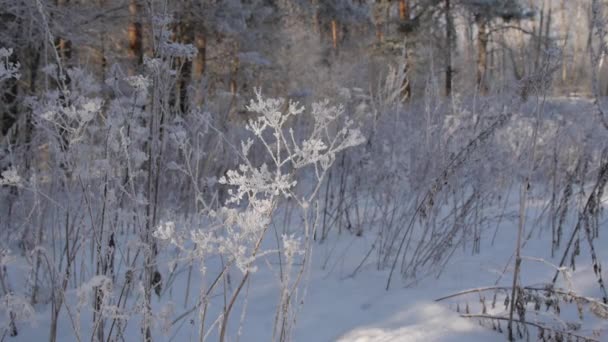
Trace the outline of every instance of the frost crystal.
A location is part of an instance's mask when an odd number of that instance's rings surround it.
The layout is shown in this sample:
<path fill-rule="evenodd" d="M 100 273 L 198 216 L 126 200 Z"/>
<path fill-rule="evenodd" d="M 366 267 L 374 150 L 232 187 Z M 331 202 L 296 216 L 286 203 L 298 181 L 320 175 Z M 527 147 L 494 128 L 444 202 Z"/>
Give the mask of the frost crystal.
<path fill-rule="evenodd" d="M 284 252 L 283 252 L 288 260 L 292 259 L 296 255 L 301 255 L 304 253 L 300 246 L 301 242 L 299 238 L 295 238 L 295 234 L 288 235 L 283 233 L 282 238 L 283 246 Z"/>
<path fill-rule="evenodd" d="M 19 63 L 13 63 L 9 62 L 9 57 L 13 54 L 13 50 L 11 49 L 0 48 L 0 81 L 4 81 L 4 80 L 12 78 L 16 78 L 16 79 L 20 78 L 19 69 L 20 67 Z"/>
<path fill-rule="evenodd" d="M 2 177 L 0 177 L 0 186 L 15 186 L 17 187 L 22 186 L 22 179 L 15 168 L 10 168 L 2 172 Z"/>
<path fill-rule="evenodd" d="M 148 77 L 146 77 L 141 75 L 137 75 L 135 76 L 127 77 L 126 80 L 129 84 L 131 86 L 137 90 L 139 92 L 144 92 L 147 90 L 151 83 Z"/>
<path fill-rule="evenodd" d="M 159 225 L 155 231 L 153 232 L 153 236 L 158 239 L 162 240 L 169 241 L 174 244 L 178 244 L 178 241 L 175 230 L 175 223 L 171 221 L 168 221 L 163 223 Z"/>

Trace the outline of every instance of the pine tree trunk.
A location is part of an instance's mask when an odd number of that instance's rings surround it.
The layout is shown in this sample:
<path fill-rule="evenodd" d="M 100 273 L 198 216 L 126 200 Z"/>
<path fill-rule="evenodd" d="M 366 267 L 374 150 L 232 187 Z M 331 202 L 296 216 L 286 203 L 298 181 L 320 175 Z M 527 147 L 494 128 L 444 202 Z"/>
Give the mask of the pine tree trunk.
<path fill-rule="evenodd" d="M 486 94 L 487 90 L 486 78 L 487 64 L 487 49 L 488 39 L 487 20 L 481 16 L 478 15 L 476 19 L 478 29 L 477 40 L 478 55 L 477 62 L 477 72 L 476 81 L 478 90 L 480 94 Z"/>
<path fill-rule="evenodd" d="M 177 85 L 178 103 L 179 111 L 183 114 L 187 112 L 189 99 L 188 98 L 188 88 L 191 81 L 193 61 L 184 58 L 180 63 L 179 73 Z M 190 16 L 191 10 L 186 8 L 184 17 L 180 22 L 177 31 L 178 36 L 177 39 L 181 44 L 193 44 L 194 42 L 193 24 Z"/>
<path fill-rule="evenodd" d="M 406 49 L 404 49 L 403 74 L 403 82 L 401 86 L 401 97 L 403 102 L 407 102 L 411 97 L 411 87 L 409 75 L 410 65 L 410 59 Z"/>
<path fill-rule="evenodd" d="M 550 47 L 550 37 L 552 22 L 552 6 L 550 1 L 549 3 L 549 8 L 545 24 L 545 32 L 543 42 L 544 51 L 547 51 Z M 546 61 L 547 56 L 546 52 L 543 52 L 543 63 L 547 62 Z"/>
<path fill-rule="evenodd" d="M 237 77 L 239 69 L 238 47 L 238 45 L 235 45 L 235 49 L 232 62 L 231 71 L 230 81 L 229 85 L 230 91 L 233 96 L 237 96 L 236 95 L 238 91 Z"/>
<path fill-rule="evenodd" d="M 561 7 L 561 19 L 562 23 L 561 24 L 564 28 L 563 37 L 564 35 L 563 50 L 565 54 L 568 46 L 570 34 L 570 21 L 566 15 L 566 0 L 562 0 Z M 562 68 L 561 73 L 562 83 L 566 83 L 567 78 L 568 74 L 568 67 L 566 59 L 562 57 Z"/>
<path fill-rule="evenodd" d="M 194 82 L 196 82 L 195 86 L 194 99 L 194 103 L 199 106 L 204 103 L 204 89 L 200 83 L 204 76 L 206 69 L 206 56 L 207 38 L 204 29 L 203 29 L 195 33 L 195 44 L 198 52 L 193 62 L 193 75 L 192 75 Z"/>
<path fill-rule="evenodd" d="M 376 31 L 377 42 L 380 43 L 384 41 L 384 29 L 386 17 L 386 7 L 383 0 L 376 0 L 376 1 L 372 8 L 373 13 L 372 14 Z"/>
<path fill-rule="evenodd" d="M 338 49 L 338 24 L 336 19 L 332 19 L 331 23 L 332 43 L 333 48 L 336 53 L 337 53 Z"/>
<path fill-rule="evenodd" d="M 407 46 L 404 46 L 403 77 L 403 81 L 401 87 L 401 97 L 404 102 L 407 102 L 411 97 L 411 85 L 409 75 L 411 60 L 408 53 Z M 400 0 L 399 5 L 399 16 L 401 21 L 405 21 L 409 20 L 410 13 L 409 0 Z M 403 40 L 407 42 L 407 39 Z M 407 33 L 404 34 L 407 36 Z"/>
<path fill-rule="evenodd" d="M 65 64 L 69 62 L 72 56 L 72 45 L 70 41 L 62 37 L 56 37 L 55 42 L 56 48 L 59 55 L 61 59 L 61 62 Z M 58 8 L 67 5 L 69 2 L 69 0 L 56 0 L 56 5 Z"/>
<path fill-rule="evenodd" d="M 538 28 L 535 28 L 536 44 L 534 71 L 537 71 L 540 65 L 543 43 L 542 45 L 545 17 L 544 1 L 543 6 L 540 13 L 540 22 Z"/>
<path fill-rule="evenodd" d="M 452 50 L 453 30 L 453 26 L 451 15 L 451 7 L 450 0 L 445 0 L 445 10 L 446 32 L 446 61 L 445 88 L 446 96 L 450 96 L 452 91 Z"/>
<path fill-rule="evenodd" d="M 400 20 L 409 20 L 410 12 L 409 0 L 400 0 L 399 3 L 399 14 Z"/>
<path fill-rule="evenodd" d="M 65 96 L 71 82 L 67 72 L 66 71 L 69 65 L 72 55 L 72 45 L 70 41 L 62 37 L 58 36 L 55 39 L 55 48 L 59 57 L 61 66 L 58 70 L 57 80 L 62 84 L 62 89 L 60 97 L 63 106 L 68 106 L 67 100 Z M 63 152 L 67 151 L 69 144 L 67 132 L 64 128 L 59 128 L 59 132 L 61 136 L 60 145 Z M 56 6 L 59 8 L 68 4 L 70 0 L 56 0 Z M 61 162 L 61 166 L 67 173 L 67 165 Z"/>
<path fill-rule="evenodd" d="M 202 32 L 197 32 L 196 35 L 195 42 L 198 54 L 195 59 L 193 69 L 194 69 L 193 76 L 195 80 L 200 81 L 205 73 L 206 65 L 206 42 L 207 40 L 206 35 L 203 30 Z"/>
<path fill-rule="evenodd" d="M 17 120 L 18 114 L 18 101 L 17 101 L 19 90 L 18 81 L 19 80 L 12 78 L 5 81 L 2 97 L 1 98 L 4 109 L 0 118 L 0 137 L 4 137 Z M 14 54 L 9 57 L 9 62 L 16 63 L 17 61 L 15 54 Z"/>
<path fill-rule="evenodd" d="M 321 33 L 319 17 L 319 0 L 311 0 L 311 4 L 313 8 L 313 13 L 312 20 L 313 28 L 314 32 L 318 34 L 320 37 Z"/>
<path fill-rule="evenodd" d="M 2 141 L 14 122 L 16 117 L 16 109 L 13 104 L 16 104 L 17 84 L 17 80 L 11 78 L 5 81 L 0 88 L 0 141 Z M 0 23 L 14 24 L 17 20 L 16 16 L 10 13 L 6 13 L 0 12 Z M 17 62 L 16 53 L 18 51 L 13 51 L 13 53 L 9 58 L 8 62 L 13 63 Z M 0 41 L 0 45 L 4 47 L 9 47 L 10 42 Z"/>
<path fill-rule="evenodd" d="M 131 0 L 129 7 L 130 17 L 131 15 L 131 21 L 128 28 L 129 56 L 131 63 L 132 68 L 134 68 L 130 72 L 134 74 L 139 67 L 143 62 L 143 54 L 142 31 L 142 26 L 140 22 L 138 17 L 139 13 L 139 5 L 137 4 L 137 0 Z"/>

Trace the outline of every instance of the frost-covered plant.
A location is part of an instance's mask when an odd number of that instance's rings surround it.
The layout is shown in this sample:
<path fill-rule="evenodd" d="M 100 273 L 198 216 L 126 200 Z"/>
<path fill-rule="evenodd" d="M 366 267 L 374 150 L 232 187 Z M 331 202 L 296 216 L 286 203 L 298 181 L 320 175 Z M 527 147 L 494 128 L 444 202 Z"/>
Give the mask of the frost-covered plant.
<path fill-rule="evenodd" d="M 35 315 L 34 309 L 22 294 L 14 291 L 11 287 L 8 276 L 6 273 L 7 268 L 14 262 L 15 256 L 10 253 L 10 250 L 0 247 L 0 311 L 6 318 L 0 328 L 2 337 L 8 334 L 13 337 L 18 335 L 17 324 L 23 322 L 33 322 Z"/>
<path fill-rule="evenodd" d="M 1 300 L 0 310 L 4 312 L 6 316 L 6 326 L 2 326 L 0 327 L 3 331 L 3 334 L 8 331 L 11 336 L 17 336 L 16 323 L 23 322 L 32 322 L 35 318 L 35 311 L 26 298 L 19 294 L 11 293 L 6 293 Z"/>
<path fill-rule="evenodd" d="M 20 78 L 20 72 L 19 74 L 20 65 L 18 62 L 16 63 L 10 61 L 10 57 L 14 54 L 12 49 L 0 48 L 0 82 L 12 78 Z"/>
<path fill-rule="evenodd" d="M 163 175 L 161 167 L 165 122 L 171 115 L 170 96 L 175 77 L 175 59 L 184 57 L 178 46 L 167 40 L 169 33 L 161 34 L 156 55 L 146 59 L 145 73 L 127 77 L 118 66 L 111 66 L 106 76 L 104 88 L 89 72 L 79 68 L 65 68 L 58 59 L 44 68 L 50 86 L 47 91 L 29 99 L 28 104 L 32 111 L 36 130 L 35 139 L 46 146 L 48 167 L 24 180 L 12 169 L 6 170 L 1 184 L 18 185 L 33 193 L 41 227 L 35 235 L 35 244 L 43 244 L 49 235 L 53 235 L 53 247 L 62 248 L 66 253 L 49 253 L 54 259 L 42 257 L 42 247 L 32 251 L 31 302 L 51 302 L 54 308 L 51 312 L 51 339 L 56 338 L 57 319 L 63 307 L 72 315 L 65 293 L 73 286 L 80 290 L 80 301 L 76 311 L 84 310 L 85 304 L 91 304 L 94 318 L 91 339 L 121 338 L 126 313 L 142 315 L 145 335 L 149 340 L 152 315 L 150 301 L 153 291 L 160 295 L 160 274 L 155 266 L 155 246 L 151 231 L 157 216 L 158 190 Z M 127 302 L 136 279 L 142 279 L 139 287 L 145 290 L 140 310 L 130 311 Z M 43 231 L 46 205 L 50 213 L 63 218 Z M 48 272 L 52 276 L 48 291 L 39 291 L 41 277 L 46 277 Z M 138 256 L 134 260 L 114 258 L 118 249 Z M 124 244 L 118 240 L 118 233 L 135 232 L 136 244 L 129 237 Z M 95 262 L 90 268 L 76 268 L 75 262 L 85 260 Z M 66 281 L 76 279 L 76 273 L 81 277 L 92 278 L 79 285 Z M 133 272 L 132 268 L 143 269 L 143 278 Z M 39 293 L 50 293 L 50 298 L 40 298 Z M 121 291 L 114 292 L 113 286 L 122 287 Z M 89 242 L 91 248 L 82 248 Z M 74 327 L 77 336 L 81 332 Z M 143 258 L 144 267 L 139 267 Z"/>
<path fill-rule="evenodd" d="M 603 2 L 596 0 L 592 0 L 591 4 L 590 37 L 589 35 L 590 42 L 588 51 L 589 51 L 591 63 L 592 90 L 595 98 L 595 104 L 600 121 L 604 127 L 608 129 L 608 123 L 605 111 L 600 101 L 600 82 L 599 75 L 602 68 L 604 57 L 608 51 L 608 42 L 606 41 L 608 34 L 606 28 L 605 5 Z M 594 46 L 593 41 L 594 35 L 598 42 L 597 47 Z"/>
<path fill-rule="evenodd" d="M 20 64 L 17 62 L 12 62 L 11 58 L 13 55 L 13 50 L 0 47 L 0 86 L 5 80 L 12 79 L 19 79 L 20 77 L 19 68 L 20 70 Z M 0 185 L 19 185 L 17 184 L 11 184 L 14 183 L 19 183 L 17 178 L 14 177 L 19 177 L 15 168 L 10 168 L 7 170 L 3 169 L 7 166 L 2 163 L 0 166 L 0 170 L 2 174 L 0 176 Z M 4 156 L 0 155 L 0 162 L 3 162 Z M 4 174 L 5 171 L 8 174 Z"/>
<path fill-rule="evenodd" d="M 11 288 L 7 272 L 7 268 L 15 259 L 10 250 L 0 246 L 0 312 L 6 315 L 5 326 L 1 326 L 3 339 L 7 332 L 11 336 L 18 336 L 17 323 L 24 321 L 31 321 L 34 316 L 34 310 L 21 293 L 16 292 Z M 20 75 L 19 70 L 21 65 L 17 62 L 12 62 L 10 57 L 14 54 L 12 49 L 0 48 L 0 84 L 4 81 L 10 79 L 19 79 Z M 0 187 L 10 186 L 16 188 L 23 186 L 23 180 L 16 166 L 10 165 L 4 169 L 5 165 L 0 165 L 0 183 Z M 1 161 L 3 156 L 0 156 Z"/>
<path fill-rule="evenodd" d="M 90 74 L 79 68 L 65 70 L 71 81 L 69 89 L 60 89 L 52 91 L 48 91 L 31 103 L 32 110 L 39 123 L 39 127 L 49 129 L 49 136 L 54 137 L 62 151 L 66 152 L 70 147 L 86 137 L 89 125 L 98 117 L 103 105 L 103 100 L 99 97 L 100 87 Z M 56 76 L 55 66 L 51 65 L 46 70 L 50 77 Z M 72 167 L 76 165 L 76 160 L 61 160 L 68 166 Z"/>
<path fill-rule="evenodd" d="M 21 185 L 22 185 L 22 179 L 17 170 L 13 167 L 11 167 L 6 170 L 2 171 L 0 179 L 0 186 L 13 186 L 17 187 Z"/>
<path fill-rule="evenodd" d="M 301 233 L 302 241 L 292 237 L 284 237 L 280 252 L 288 265 L 286 269 L 290 274 L 297 256 L 301 256 L 301 267 L 295 271 L 295 279 L 286 274 L 281 280 L 281 291 L 273 339 L 284 340 L 290 339 L 291 323 L 295 319 L 293 305 L 301 294 L 297 292 L 310 261 L 312 237 L 317 226 L 318 212 L 316 197 L 325 175 L 339 152 L 361 143 L 363 138 L 350 120 L 341 121 L 344 112 L 341 107 L 330 106 L 327 100 L 313 104 L 310 112 L 311 126 L 304 138 L 299 137 L 289 125 L 297 117 L 304 115 L 305 109 L 297 103 L 279 98 L 264 98 L 259 90 L 246 109 L 259 115 L 250 120 L 245 128 L 254 136 L 242 142 L 237 152 L 242 157 L 242 162 L 237 169 L 228 171 L 218 182 L 230 187 L 225 206 L 215 211 L 205 211 L 212 223 L 185 233 L 176 232 L 173 224 L 166 223 L 158 227 L 155 234 L 157 238 L 167 241 L 181 249 L 187 250 L 185 240 L 194 242 L 193 257 L 199 260 L 202 274 L 206 273 L 205 260 L 215 254 L 223 255 L 226 267 L 217 278 L 227 277 L 230 268 L 235 267 L 243 275 L 236 288 L 227 300 L 228 304 L 222 315 L 219 334 L 222 341 L 226 338 L 228 319 L 231 311 L 242 289 L 256 269 L 255 261 L 262 256 L 276 251 L 263 250 L 262 245 L 275 211 L 283 199 L 292 199 L 301 210 L 304 223 Z M 265 152 L 267 162 L 254 166 L 250 154 L 254 144 L 259 144 Z M 201 317 L 205 316 L 207 297 L 212 292 L 215 281 L 210 289 L 200 291 Z M 296 191 L 297 182 L 303 182 L 307 190 L 302 193 Z M 313 179 L 306 179 L 307 172 L 299 173 L 307 167 Z M 182 141 L 182 146 L 186 146 L 188 142 Z"/>

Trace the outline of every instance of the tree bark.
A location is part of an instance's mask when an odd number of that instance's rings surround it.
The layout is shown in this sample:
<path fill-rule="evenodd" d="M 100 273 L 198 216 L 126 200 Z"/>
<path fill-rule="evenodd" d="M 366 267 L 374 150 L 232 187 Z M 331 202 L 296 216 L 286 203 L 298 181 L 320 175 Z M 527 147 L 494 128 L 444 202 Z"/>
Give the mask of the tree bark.
<path fill-rule="evenodd" d="M 188 92 L 188 87 L 191 81 L 192 71 L 193 64 L 191 60 L 185 59 L 180 60 L 179 77 L 177 84 L 178 106 L 179 111 L 183 114 L 187 112 L 189 103 Z M 180 22 L 177 31 L 178 41 L 183 44 L 193 44 L 194 42 L 193 24 L 190 12 L 192 12 L 190 8 L 185 8 L 185 14 Z"/>
<path fill-rule="evenodd" d="M 196 33 L 195 42 L 198 54 L 195 59 L 193 67 L 193 76 L 195 80 L 200 81 L 205 73 L 206 65 L 206 45 L 207 40 L 205 32 L 201 31 Z"/>
<path fill-rule="evenodd" d="M 68 63 L 72 56 L 72 45 L 70 41 L 62 37 L 57 37 L 55 42 L 57 51 L 61 59 L 62 63 Z M 56 7 L 62 7 L 68 4 L 70 0 L 56 0 Z"/>
<path fill-rule="evenodd" d="M 480 94 L 486 94 L 488 89 L 487 88 L 486 80 L 487 62 L 487 50 L 488 38 L 487 19 L 482 17 L 481 15 L 477 15 L 476 20 L 477 25 L 478 29 L 477 40 L 478 55 L 477 58 L 477 70 L 476 81 L 478 90 Z"/>
<path fill-rule="evenodd" d="M 452 91 L 452 55 L 451 57 L 452 51 L 453 29 L 453 25 L 451 15 L 451 7 L 450 0 L 445 0 L 445 10 L 446 32 L 446 61 L 445 88 L 446 96 L 450 96 Z"/>
<path fill-rule="evenodd" d="M 400 0 L 399 3 L 399 14 L 400 20 L 409 20 L 410 12 L 409 0 Z"/>
<path fill-rule="evenodd" d="M 131 62 L 132 68 L 131 72 L 135 73 L 136 71 L 143 62 L 142 26 L 140 22 L 138 17 L 139 9 L 139 5 L 137 4 L 137 0 L 131 0 L 129 7 L 130 17 L 131 15 L 131 21 L 128 28 L 129 56 Z"/>
<path fill-rule="evenodd" d="M 338 24 L 336 19 L 332 19 L 331 23 L 332 43 L 333 48 L 335 52 L 337 52 L 338 46 Z"/>
<path fill-rule="evenodd" d="M 401 97 L 403 102 L 407 102 L 411 97 L 411 86 L 409 74 L 411 60 L 408 53 L 407 47 L 408 46 L 404 45 L 403 64 L 403 79 L 401 87 Z M 399 17 L 401 21 L 406 21 L 410 19 L 410 9 L 409 0 L 399 0 Z M 407 31 L 403 34 L 407 37 Z M 407 42 L 407 39 L 403 40 Z"/>
<path fill-rule="evenodd" d="M 204 103 L 204 89 L 200 83 L 204 76 L 206 69 L 206 58 L 207 38 L 205 30 L 201 29 L 200 31 L 196 32 L 195 37 L 195 44 L 198 52 L 193 62 L 193 80 L 196 84 L 194 95 L 194 103 L 199 106 Z"/>
<path fill-rule="evenodd" d="M 238 90 L 237 77 L 239 69 L 238 47 L 238 45 L 235 45 L 235 48 L 232 62 L 231 71 L 230 82 L 229 86 L 231 94 L 234 96 L 236 95 Z"/>
<path fill-rule="evenodd" d="M 410 60 L 409 56 L 405 47 L 404 48 L 403 77 L 403 81 L 401 89 L 401 97 L 403 101 L 403 102 L 407 102 L 411 97 L 411 87 L 409 75 L 410 65 Z"/>
<path fill-rule="evenodd" d="M 3 91 L 2 97 L 1 97 L 4 109 L 0 118 L 0 137 L 4 137 L 17 120 L 18 116 L 18 103 L 17 99 L 19 91 L 18 80 L 13 78 L 12 78 L 5 81 L 5 85 Z M 18 62 L 14 53 L 13 55 L 9 57 L 9 62 L 14 63 Z"/>
<path fill-rule="evenodd" d="M 566 11 L 566 0 L 562 0 L 561 7 L 561 17 L 562 21 L 561 25 L 563 26 L 563 33 L 564 39 L 562 51 L 566 52 L 568 46 L 570 35 L 570 21 L 569 16 L 567 20 Z M 562 69 L 561 71 L 562 83 L 565 84 L 567 79 L 568 73 L 568 66 L 566 58 L 562 58 Z"/>

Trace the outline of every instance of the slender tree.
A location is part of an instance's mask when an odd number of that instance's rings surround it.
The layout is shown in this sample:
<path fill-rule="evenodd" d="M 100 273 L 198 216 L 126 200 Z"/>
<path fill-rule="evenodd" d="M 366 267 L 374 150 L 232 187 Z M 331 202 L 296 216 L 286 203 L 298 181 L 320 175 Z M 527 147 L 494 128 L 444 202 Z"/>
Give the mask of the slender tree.
<path fill-rule="evenodd" d="M 140 6 L 137 0 L 130 0 L 129 9 L 130 17 L 130 21 L 128 29 L 128 35 L 129 57 L 131 61 L 131 73 L 135 73 L 143 61 L 143 40 L 142 25 L 140 21 L 139 14 L 139 8 Z"/>
<path fill-rule="evenodd" d="M 487 54 L 489 34 L 488 33 L 488 21 L 486 17 L 480 14 L 476 14 L 475 20 L 477 27 L 477 57 L 476 80 L 477 89 L 481 94 L 485 94 L 488 90 L 486 81 L 487 63 Z"/>
<path fill-rule="evenodd" d="M 446 34 L 446 60 L 445 83 L 445 90 L 446 96 L 450 96 L 452 91 L 452 78 L 453 74 L 452 65 L 452 48 L 454 36 L 453 29 L 454 31 L 453 25 L 451 9 L 451 4 L 450 0 L 445 0 L 445 12 Z"/>

